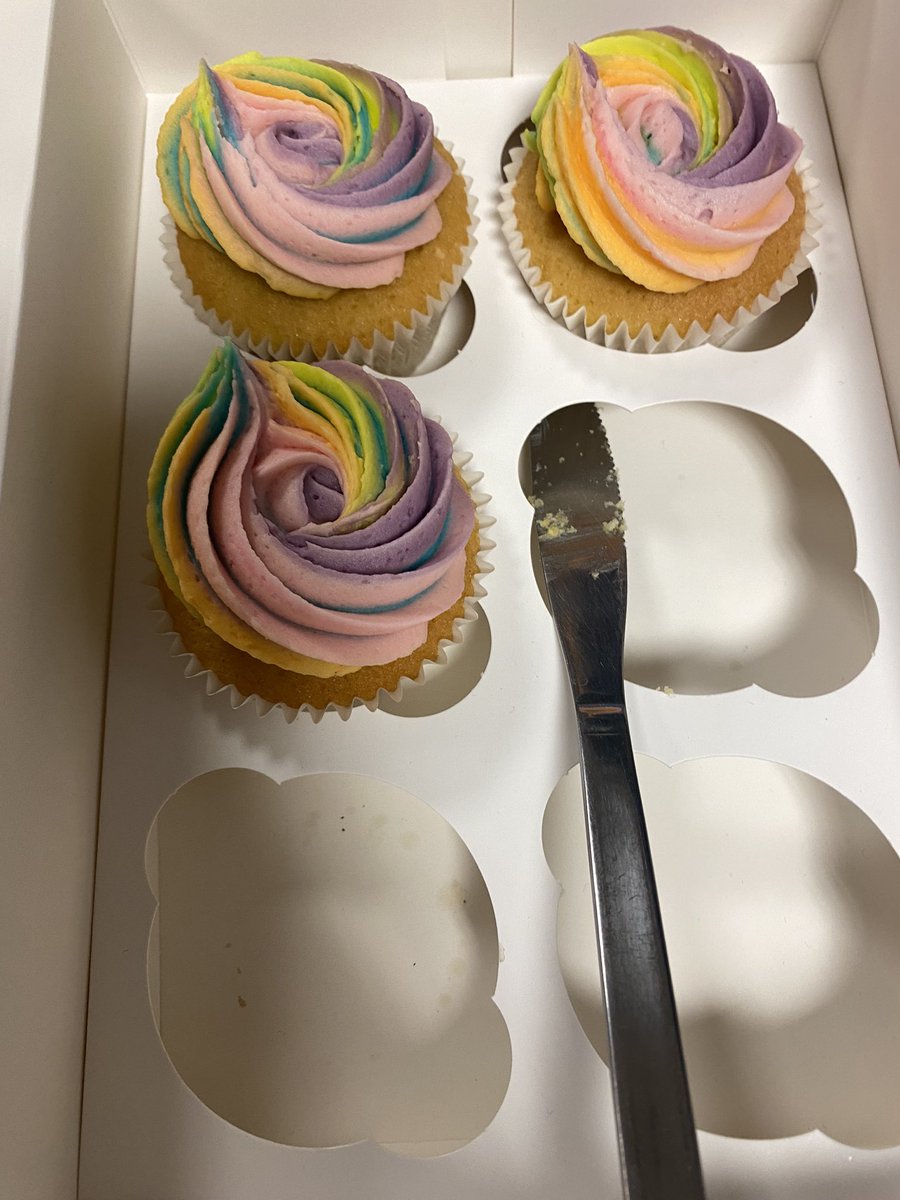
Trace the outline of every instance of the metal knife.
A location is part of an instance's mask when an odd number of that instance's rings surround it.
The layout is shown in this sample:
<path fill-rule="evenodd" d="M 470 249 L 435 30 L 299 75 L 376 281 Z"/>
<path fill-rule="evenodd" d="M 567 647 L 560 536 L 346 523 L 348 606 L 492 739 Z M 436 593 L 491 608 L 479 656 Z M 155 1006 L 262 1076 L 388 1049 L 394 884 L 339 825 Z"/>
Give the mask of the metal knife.
<path fill-rule="evenodd" d="M 622 670 L 626 604 L 625 525 L 616 469 L 597 406 L 583 402 L 557 411 L 536 426 L 529 437 L 531 502 L 549 601 L 572 688 L 580 739 L 584 804 L 596 927 L 605 999 L 611 1075 L 624 1193 L 628 1200 L 703 1200 L 704 1193 L 698 1149 L 651 858 L 627 720 Z"/>

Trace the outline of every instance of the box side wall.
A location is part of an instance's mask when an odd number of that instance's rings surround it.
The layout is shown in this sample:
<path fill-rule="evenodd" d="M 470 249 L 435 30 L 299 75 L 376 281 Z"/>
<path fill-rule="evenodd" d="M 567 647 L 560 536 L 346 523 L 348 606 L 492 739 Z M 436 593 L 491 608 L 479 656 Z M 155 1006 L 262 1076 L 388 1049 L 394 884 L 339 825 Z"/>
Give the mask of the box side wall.
<path fill-rule="evenodd" d="M 254 49 L 264 54 L 329 59 L 359 64 L 397 78 L 449 78 L 509 75 L 513 0 L 479 4 L 471 0 L 433 7 L 418 0 L 392 0 L 376 9 L 362 0 L 346 0 L 339 4 L 317 1 L 299 8 L 289 0 L 267 0 L 265 24 L 260 23 L 258 9 L 239 0 L 198 0 L 190 5 L 177 0 L 108 0 L 109 8 L 148 92 L 178 91 L 196 75 L 199 58 L 215 63 Z"/>
<path fill-rule="evenodd" d="M 5 282 L 0 291 L 0 480 L 7 424 L 24 263 L 24 245 L 40 132 L 40 116 L 53 0 L 34 0 L 30 4 L 20 6 L 6 31 L 6 54 L 0 96 L 4 111 L 15 111 L 17 120 L 0 122 L 0 162 L 18 164 L 18 169 L 4 171 L 0 228 L 0 278 Z"/>
<path fill-rule="evenodd" d="M 145 97 L 100 0 L 57 0 L 50 40 L 32 206 L 27 230 L 0 507 L 0 635 L 4 832 L 0 848 L 0 910 L 3 914 L 1 1021 L 5 1087 L 0 1101 L 0 1175 L 3 1194 L 22 1200 L 71 1200 L 75 1196 L 97 809 L 112 566 L 133 273 Z"/>
<path fill-rule="evenodd" d="M 696 31 L 716 41 L 730 51 L 760 63 L 801 62 L 815 59 L 835 8 L 835 0 L 757 0 L 750 19 L 745 5 L 719 3 L 715 0 L 689 0 L 674 6 L 665 0 L 634 0 L 626 7 L 612 0 L 569 0 L 565 5 L 549 5 L 543 0 L 516 0 L 514 30 L 513 65 L 514 73 L 548 73 L 563 58 L 567 45 L 574 40 L 582 42 L 614 30 L 673 24 Z"/>
<path fill-rule="evenodd" d="M 456 0 L 452 5 L 442 6 L 445 70 L 447 79 L 498 77 L 511 75 L 512 68 L 513 0 L 494 0 L 488 5 L 479 0 Z"/>
<path fill-rule="evenodd" d="M 895 332 L 900 299 L 900 228 L 895 215 L 900 187 L 900 161 L 892 149 L 900 136 L 900 111 L 897 94 L 896 50 L 900 42 L 900 6 L 890 0 L 843 0 L 817 61 L 848 205 L 875 338 L 896 434 L 900 437 L 900 347 Z"/>

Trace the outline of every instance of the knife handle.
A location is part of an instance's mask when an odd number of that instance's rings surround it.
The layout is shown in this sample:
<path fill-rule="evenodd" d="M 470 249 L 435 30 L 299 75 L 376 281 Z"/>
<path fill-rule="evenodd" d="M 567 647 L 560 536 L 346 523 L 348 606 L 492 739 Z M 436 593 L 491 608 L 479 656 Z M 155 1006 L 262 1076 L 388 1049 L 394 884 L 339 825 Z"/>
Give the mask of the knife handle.
<path fill-rule="evenodd" d="M 584 803 L 596 926 L 605 996 L 611 1075 L 625 1197 L 629 1200 L 704 1200 L 699 1155 L 650 851 L 624 704 L 583 704 L 578 707 Z"/>

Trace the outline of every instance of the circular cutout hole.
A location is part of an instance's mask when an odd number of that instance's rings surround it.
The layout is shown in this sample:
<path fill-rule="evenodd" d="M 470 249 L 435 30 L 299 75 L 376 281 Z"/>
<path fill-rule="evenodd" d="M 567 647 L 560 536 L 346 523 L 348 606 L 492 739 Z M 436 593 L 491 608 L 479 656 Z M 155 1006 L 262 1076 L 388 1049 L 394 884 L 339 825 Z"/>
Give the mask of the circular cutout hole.
<path fill-rule="evenodd" d="M 786 342 L 801 330 L 813 314 L 817 298 L 817 281 L 813 268 L 808 268 L 799 275 L 797 284 L 772 307 L 728 338 L 719 348 L 730 351 L 747 352 L 768 349 Z"/>
<path fill-rule="evenodd" d="M 407 685 L 398 701 L 385 697 L 379 703 L 379 709 L 400 717 L 430 716 L 448 710 L 463 700 L 477 685 L 486 670 L 491 651 L 491 635 L 489 622 L 480 604 L 475 604 L 476 619 L 466 628 L 461 642 L 449 644 L 445 649 L 446 663 L 425 667 L 426 674 L 422 683 Z"/>
<path fill-rule="evenodd" d="M 474 296 L 464 279 L 434 329 L 429 331 L 430 339 L 426 338 L 421 344 L 412 347 L 405 366 L 392 371 L 392 375 L 402 378 L 418 377 L 437 370 L 454 360 L 461 352 L 469 341 L 475 325 L 476 309 Z"/>
<path fill-rule="evenodd" d="M 900 859 L 882 833 L 856 805 L 822 782 L 798 770 L 765 760 L 710 758 L 684 762 L 671 769 L 656 760 L 637 755 L 637 765 L 660 898 L 696 1119 L 699 1127 L 723 1136 L 767 1139 L 793 1136 L 817 1128 L 842 1144 L 880 1148 L 900 1144 L 900 1008 L 884 1000 L 900 991 Z M 544 815 L 543 842 L 548 863 L 561 888 L 557 927 L 560 968 L 578 1021 L 602 1059 L 608 1056 L 590 888 L 579 770 L 573 768 L 555 788 Z"/>
<path fill-rule="evenodd" d="M 330 1147 L 370 1140 L 398 1153 L 423 1157 L 446 1153 L 472 1140 L 493 1120 L 506 1093 L 512 1061 L 506 1023 L 493 1001 L 500 951 L 493 909 L 483 877 L 465 843 L 443 817 L 417 798 L 375 778 L 344 774 L 312 775 L 280 783 L 251 770 L 225 769 L 198 776 L 179 789 L 161 808 L 147 843 L 147 876 L 158 902 L 148 950 L 149 989 L 161 1038 L 175 1070 L 195 1095 L 225 1121 L 265 1139 L 291 1146 Z"/>
<path fill-rule="evenodd" d="M 878 614 L 871 592 L 855 571 L 855 533 L 848 505 L 832 473 L 808 445 L 780 424 L 745 410 L 713 402 L 679 401 L 628 411 L 608 404 L 601 407 L 619 476 L 627 531 L 628 605 L 625 651 L 625 678 L 644 687 L 696 694 L 722 693 L 755 684 L 771 692 L 791 696 L 817 696 L 838 689 L 859 674 L 873 654 L 878 638 Z M 546 601 L 537 540 L 532 529 L 532 559 L 539 590 Z M 520 478 L 526 495 L 531 485 L 527 441 L 520 457 Z"/>

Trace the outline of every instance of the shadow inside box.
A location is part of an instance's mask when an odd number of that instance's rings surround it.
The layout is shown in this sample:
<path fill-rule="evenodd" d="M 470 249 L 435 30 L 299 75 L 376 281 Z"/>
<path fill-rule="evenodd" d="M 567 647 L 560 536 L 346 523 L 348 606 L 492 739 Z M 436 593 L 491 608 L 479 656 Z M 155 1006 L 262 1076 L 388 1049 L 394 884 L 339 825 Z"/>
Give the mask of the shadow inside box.
<path fill-rule="evenodd" d="M 799 1178 L 794 1173 L 778 1191 L 768 1189 L 762 1194 L 758 1175 L 746 1180 L 717 1180 L 714 1190 L 710 1189 L 710 1200 L 759 1200 L 763 1194 L 772 1200 L 844 1200 L 847 1196 L 855 1200 L 895 1200 L 898 1193 L 896 1164 L 890 1162 L 879 1165 L 873 1163 L 857 1164 L 851 1161 L 853 1156 L 848 1156 L 848 1164 L 843 1171 L 833 1170 L 826 1174 L 809 1172 L 808 1178 Z"/>
<path fill-rule="evenodd" d="M 506 1093 L 511 1067 L 510 1039 L 494 999 L 500 948 L 491 900 L 477 865 L 456 831 L 426 803 L 381 781 L 356 774 L 308 775 L 282 784 L 251 770 L 225 769 L 198 776 L 176 791 L 157 816 L 147 845 L 147 876 L 158 903 L 148 948 L 148 984 L 159 1034 L 174 1068 L 191 1091 L 221 1118 L 262 1138 L 292 1146 L 335 1147 L 369 1139 L 398 1154 L 426 1157 L 447 1153 L 471 1141 L 492 1121 Z"/>
<path fill-rule="evenodd" d="M 476 307 L 474 295 L 464 279 L 441 316 L 426 353 L 417 360 L 405 376 L 412 377 L 411 388 L 415 391 L 414 377 L 425 375 L 436 371 L 452 362 L 466 348 L 474 329 L 476 318 Z"/>
<path fill-rule="evenodd" d="M 874 824 L 848 799 L 803 772 L 763 760 L 699 759 L 669 769 L 655 760 L 639 756 L 638 769 L 658 883 L 696 1120 L 701 1129 L 731 1137 L 772 1139 L 819 1129 L 841 1143 L 863 1148 L 900 1145 L 900 937 L 900 859 Z M 607 1044 L 589 888 L 579 774 L 573 768 L 555 789 L 545 813 L 543 847 L 562 892 L 557 923 L 560 965 L 573 1008 L 594 1049 L 606 1060 Z"/>
<path fill-rule="evenodd" d="M 636 684 L 688 694 L 716 694 L 756 684 L 775 694 L 812 697 L 834 691 L 856 677 L 872 656 L 878 639 L 878 612 L 869 589 L 855 571 L 855 533 L 848 504 L 831 472 L 809 446 L 786 428 L 755 413 L 713 401 L 676 401 L 628 411 L 606 403 L 599 404 L 617 467 L 624 510 L 628 564 L 628 617 L 625 648 L 625 677 Z M 535 528 L 530 546 L 537 585 L 547 603 Z M 572 446 L 573 462 L 591 448 Z M 527 444 L 519 462 L 524 473 Z"/>
<path fill-rule="evenodd" d="M 769 349 L 786 342 L 803 328 L 812 315 L 816 305 L 818 286 L 813 268 L 807 268 L 798 275 L 796 286 L 791 289 L 771 308 L 729 337 L 720 348 L 727 351 L 748 352 Z"/>
<path fill-rule="evenodd" d="M 530 115 L 522 120 L 513 128 L 502 147 L 500 159 L 500 176 L 505 180 L 505 169 L 512 160 L 512 150 L 522 146 L 522 134 L 535 130 Z"/>

